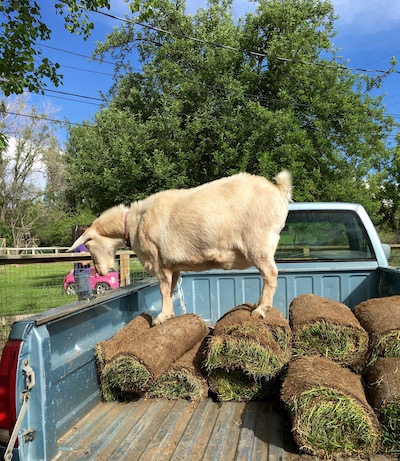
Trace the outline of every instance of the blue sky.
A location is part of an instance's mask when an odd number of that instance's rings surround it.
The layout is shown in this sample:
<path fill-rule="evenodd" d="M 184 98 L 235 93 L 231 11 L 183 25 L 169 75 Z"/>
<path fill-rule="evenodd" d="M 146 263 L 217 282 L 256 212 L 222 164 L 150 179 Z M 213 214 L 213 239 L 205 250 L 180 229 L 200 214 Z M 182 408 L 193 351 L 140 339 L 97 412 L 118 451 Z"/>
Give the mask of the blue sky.
<path fill-rule="evenodd" d="M 113 65 L 108 63 L 100 64 L 78 55 L 91 56 L 97 40 L 101 41 L 115 27 L 119 25 L 118 21 L 96 14 L 90 14 L 95 27 L 90 38 L 85 42 L 82 38 L 67 32 L 64 27 L 63 17 L 55 14 L 54 2 L 41 2 L 42 17 L 52 30 L 52 39 L 44 44 L 58 49 L 42 48 L 44 55 L 61 64 L 60 72 L 64 74 L 63 86 L 56 88 L 49 85 L 47 89 L 68 93 L 64 94 L 47 92 L 47 96 L 30 95 L 30 101 L 38 107 L 46 103 L 51 105 L 54 111 L 52 117 L 60 120 L 67 119 L 72 122 L 80 123 L 84 120 L 91 120 L 98 108 L 99 91 L 106 92 L 112 83 Z M 340 54 L 350 67 L 374 69 L 388 69 L 391 57 L 395 56 L 400 61 L 400 1 L 394 0 L 333 0 L 336 14 L 341 17 L 336 23 L 337 35 L 334 40 L 334 48 L 340 48 Z M 386 78 L 380 94 L 386 93 L 384 100 L 388 113 L 393 115 L 396 121 L 400 122 L 400 74 L 392 74 Z M 246 0 L 233 0 L 234 15 L 237 17 L 255 9 L 255 4 Z M 121 0 L 111 0 L 111 13 L 117 16 L 123 16 L 128 6 Z M 187 9 L 189 13 L 194 13 L 198 7 L 207 5 L 205 0 L 189 0 Z M 57 131 L 61 142 L 65 139 L 66 130 L 61 128 Z M 71 95 L 84 95 L 86 99 Z M 396 68 L 400 71 L 400 63 Z"/>

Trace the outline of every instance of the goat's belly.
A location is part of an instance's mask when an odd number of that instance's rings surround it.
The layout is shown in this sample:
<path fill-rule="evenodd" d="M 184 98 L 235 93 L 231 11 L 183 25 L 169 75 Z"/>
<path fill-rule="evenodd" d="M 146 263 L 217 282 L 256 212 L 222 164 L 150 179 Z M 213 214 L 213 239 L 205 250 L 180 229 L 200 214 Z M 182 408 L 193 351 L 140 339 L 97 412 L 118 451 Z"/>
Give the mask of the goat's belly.
<path fill-rule="evenodd" d="M 253 263 L 244 257 L 242 253 L 233 250 L 229 251 L 210 250 L 203 255 L 198 255 L 194 258 L 185 262 L 181 261 L 175 265 L 175 270 L 188 271 L 203 271 L 213 269 L 223 269 L 227 270 L 234 269 L 245 269 L 251 266 Z"/>

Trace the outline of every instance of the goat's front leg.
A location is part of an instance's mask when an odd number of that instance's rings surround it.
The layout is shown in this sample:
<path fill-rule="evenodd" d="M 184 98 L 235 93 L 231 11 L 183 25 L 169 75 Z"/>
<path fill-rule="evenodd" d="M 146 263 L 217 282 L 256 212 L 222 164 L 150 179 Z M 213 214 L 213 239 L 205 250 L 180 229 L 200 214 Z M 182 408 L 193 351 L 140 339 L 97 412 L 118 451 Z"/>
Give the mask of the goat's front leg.
<path fill-rule="evenodd" d="M 173 300 L 172 296 L 174 287 L 173 282 L 174 281 L 176 285 L 175 277 L 173 281 L 173 276 L 172 271 L 164 268 L 158 276 L 161 296 L 162 296 L 162 308 L 161 312 L 152 322 L 153 326 L 158 325 L 164 323 L 168 319 L 174 317 L 173 304 Z"/>

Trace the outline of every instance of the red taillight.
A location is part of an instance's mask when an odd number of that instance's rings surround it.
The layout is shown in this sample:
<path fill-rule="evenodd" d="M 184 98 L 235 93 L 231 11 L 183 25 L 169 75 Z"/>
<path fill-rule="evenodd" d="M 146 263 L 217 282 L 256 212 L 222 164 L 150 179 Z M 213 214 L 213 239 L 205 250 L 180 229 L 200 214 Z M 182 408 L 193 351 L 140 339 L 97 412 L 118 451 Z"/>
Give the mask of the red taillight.
<path fill-rule="evenodd" d="M 3 351 L 0 363 L 0 442 L 7 443 L 10 435 L 17 419 L 15 402 L 16 376 L 19 352 L 22 340 L 8 340 Z"/>

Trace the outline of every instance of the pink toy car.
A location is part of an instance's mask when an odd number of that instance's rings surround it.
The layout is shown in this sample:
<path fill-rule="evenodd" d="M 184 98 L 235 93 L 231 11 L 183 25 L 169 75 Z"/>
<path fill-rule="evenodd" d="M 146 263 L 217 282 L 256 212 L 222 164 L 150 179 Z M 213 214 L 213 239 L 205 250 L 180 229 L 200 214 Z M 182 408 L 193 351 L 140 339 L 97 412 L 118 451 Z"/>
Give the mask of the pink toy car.
<path fill-rule="evenodd" d="M 114 289 L 119 287 L 119 281 L 118 272 L 114 271 L 110 272 L 104 276 L 100 276 L 100 275 L 96 273 L 94 267 L 92 267 L 90 277 L 90 285 L 92 289 L 94 294 L 100 294 L 110 289 Z M 72 269 L 69 274 L 65 278 L 64 285 L 64 289 L 67 294 L 77 294 L 77 285 L 74 278 L 74 270 Z"/>

